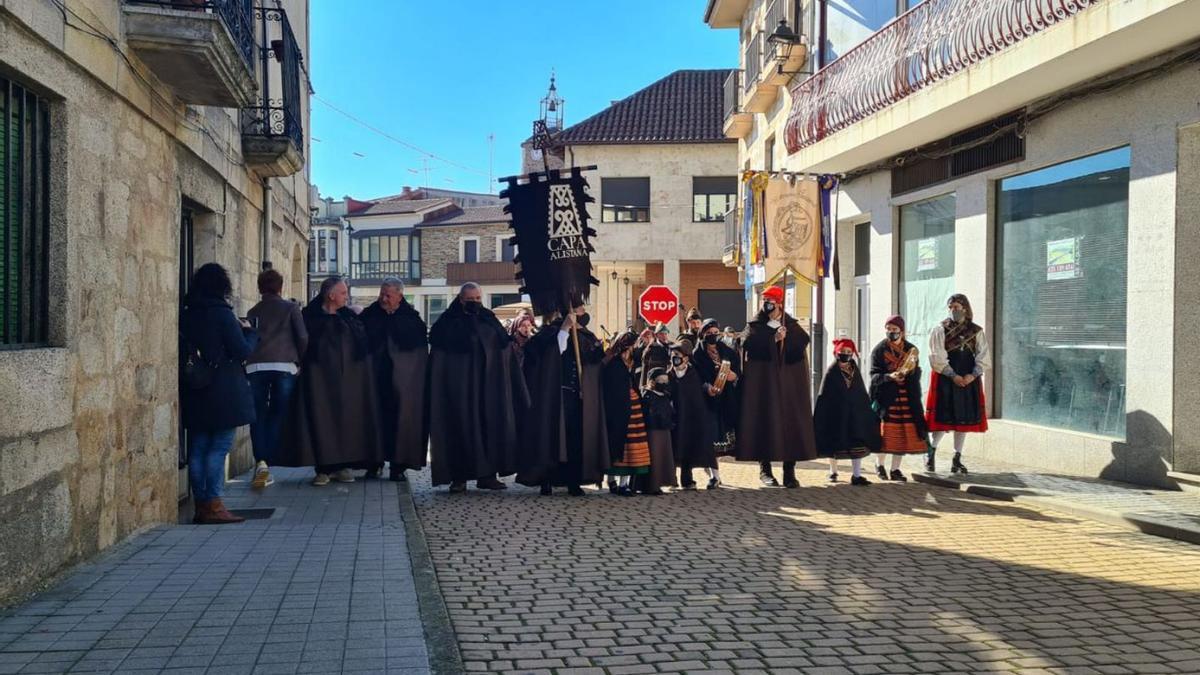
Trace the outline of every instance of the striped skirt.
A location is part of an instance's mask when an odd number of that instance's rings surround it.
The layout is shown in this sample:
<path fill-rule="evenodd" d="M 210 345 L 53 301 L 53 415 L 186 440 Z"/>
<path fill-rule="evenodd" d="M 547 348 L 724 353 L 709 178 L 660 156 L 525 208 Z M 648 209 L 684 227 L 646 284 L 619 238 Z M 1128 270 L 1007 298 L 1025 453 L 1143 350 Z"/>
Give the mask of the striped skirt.
<path fill-rule="evenodd" d="M 897 398 L 887 410 L 881 423 L 882 446 L 880 452 L 890 454 L 915 454 L 927 452 L 928 448 L 926 441 L 920 437 L 913 417 L 906 386 L 900 386 Z"/>
<path fill-rule="evenodd" d="M 631 406 L 624 446 L 624 452 L 621 460 L 614 462 L 609 471 L 610 475 L 637 475 L 649 473 L 650 467 L 650 450 L 641 401 L 636 390 L 630 389 Z"/>

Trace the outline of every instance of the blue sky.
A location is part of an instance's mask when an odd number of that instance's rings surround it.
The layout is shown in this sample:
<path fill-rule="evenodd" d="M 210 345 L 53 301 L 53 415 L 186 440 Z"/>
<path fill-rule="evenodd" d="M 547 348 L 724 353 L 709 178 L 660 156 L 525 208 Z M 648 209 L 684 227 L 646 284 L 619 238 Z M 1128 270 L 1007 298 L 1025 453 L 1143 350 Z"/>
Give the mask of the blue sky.
<path fill-rule="evenodd" d="M 528 136 L 552 68 L 557 72 L 560 95 L 566 99 L 566 124 L 573 124 L 677 69 L 734 67 L 737 62 L 737 32 L 709 29 L 702 21 L 704 0 L 435 0 L 312 0 L 309 68 L 316 95 L 312 102 L 312 179 L 324 195 L 338 198 L 347 195 L 362 199 L 388 195 L 425 182 L 423 154 L 369 130 L 331 108 L 328 103 L 396 139 L 460 165 L 429 159 L 429 185 L 453 189 L 495 192 L 496 184 L 488 184 L 488 134 L 494 134 L 494 172 L 497 177 L 519 172 L 520 142 Z"/>

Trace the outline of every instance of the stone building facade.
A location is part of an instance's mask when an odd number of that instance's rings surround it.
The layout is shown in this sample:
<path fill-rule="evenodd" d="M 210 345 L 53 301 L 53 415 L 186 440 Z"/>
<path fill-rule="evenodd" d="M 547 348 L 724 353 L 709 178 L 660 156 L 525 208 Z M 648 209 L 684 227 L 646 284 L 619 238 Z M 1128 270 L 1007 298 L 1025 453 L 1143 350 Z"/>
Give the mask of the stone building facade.
<path fill-rule="evenodd" d="M 520 301 L 519 284 L 515 279 L 516 269 L 512 260 L 515 250 L 508 243 L 512 233 L 502 206 L 465 207 L 459 212 L 444 217 L 430 219 L 416 226 L 420 237 L 422 276 L 419 286 L 410 289 L 413 303 L 431 323 L 455 296 L 462 284 L 472 281 L 481 285 L 485 307 L 492 308 Z"/>
<path fill-rule="evenodd" d="M 2 193 L 5 207 L 25 209 L 24 232 L 46 237 L 43 259 L 20 258 L 26 274 L 39 269 L 48 293 L 22 318 L 45 326 L 41 334 L 7 336 L 0 357 L 0 605 L 12 600 L 65 566 L 83 560 L 145 527 L 177 520 L 186 484 L 180 461 L 177 324 L 181 290 L 190 270 L 210 260 L 224 264 L 233 278 L 235 311 L 242 315 L 256 299 L 255 277 L 268 261 L 282 273 L 289 288 L 302 289 L 309 219 L 307 173 L 302 166 L 306 143 L 291 136 L 275 158 L 299 170 L 267 165 L 273 157 L 245 154 L 254 139 L 242 116 L 255 110 L 262 52 L 257 44 L 239 46 L 224 17 L 208 12 L 114 0 L 68 4 L 65 14 L 52 3 L 0 0 L 0 81 L 10 94 L 0 101 L 6 115 L 22 109 L 10 92 L 21 91 L 21 106 L 40 105 L 44 115 L 21 133 L 36 134 L 47 157 L 37 173 L 42 192 L 16 192 L 13 167 L 36 147 L 9 144 L 0 164 L 10 189 Z M 307 0 L 288 0 L 277 7 L 291 22 L 289 47 L 307 54 Z M 176 67 L 221 66 L 214 71 L 170 72 L 147 46 L 155 35 L 174 50 Z M 291 101 L 291 131 L 308 128 L 307 81 L 300 99 Z M 184 42 L 172 45 L 171 36 L 198 26 L 206 50 L 188 51 Z M 17 221 L 0 219 L 0 231 L 13 239 Z M 206 96 L 215 97 L 210 105 L 189 104 Z M 14 300 L 11 285 L 1 301 Z"/>

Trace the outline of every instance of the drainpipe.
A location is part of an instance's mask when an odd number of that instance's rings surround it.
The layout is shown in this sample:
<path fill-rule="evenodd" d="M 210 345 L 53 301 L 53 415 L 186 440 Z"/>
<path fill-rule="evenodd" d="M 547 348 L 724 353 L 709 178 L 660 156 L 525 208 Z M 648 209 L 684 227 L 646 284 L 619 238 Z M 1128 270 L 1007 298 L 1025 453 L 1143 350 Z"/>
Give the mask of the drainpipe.
<path fill-rule="evenodd" d="M 273 203 L 272 190 L 269 177 L 263 177 L 263 205 L 262 209 L 263 225 L 261 240 L 262 253 L 261 258 L 261 269 L 266 270 L 272 268 L 271 258 L 272 223 L 273 217 Z"/>

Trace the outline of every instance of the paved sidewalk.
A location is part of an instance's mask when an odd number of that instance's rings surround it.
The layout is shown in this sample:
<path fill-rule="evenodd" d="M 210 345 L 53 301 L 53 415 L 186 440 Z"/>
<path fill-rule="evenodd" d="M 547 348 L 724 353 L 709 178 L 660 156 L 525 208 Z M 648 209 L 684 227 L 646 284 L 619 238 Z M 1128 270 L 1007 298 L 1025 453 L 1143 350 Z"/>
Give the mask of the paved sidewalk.
<path fill-rule="evenodd" d="M 468 672 L 629 675 L 676 672 L 872 675 L 879 673 L 1200 673 L 1200 548 L 1048 510 L 920 484 L 827 485 L 820 465 L 804 465 L 797 490 L 759 488 L 754 464 L 722 463 L 727 489 L 627 498 L 590 490 L 587 497 L 542 497 L 529 488 L 450 495 L 419 477 L 413 493 Z"/>
<path fill-rule="evenodd" d="M 46 592 L 0 616 L 0 673 L 205 673 L 227 675 L 269 673 L 429 673 L 429 663 L 396 483 L 367 481 L 316 488 L 308 485 L 312 470 L 280 470 L 275 484 L 257 495 L 244 480 L 229 484 L 226 502 L 232 508 L 276 508 L 275 516 L 238 525 L 160 527 L 142 534 L 74 571 Z"/>
<path fill-rule="evenodd" d="M 1200 544 L 1200 493 L 1164 490 L 1105 480 L 1042 473 L 1030 468 L 967 462 L 971 473 L 967 476 L 949 473 L 949 458 L 939 458 L 937 474 L 913 473 L 914 480 L 993 498 L 1030 504 L 1162 537 Z"/>

